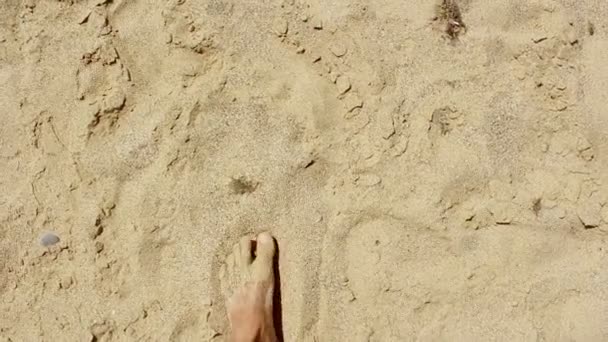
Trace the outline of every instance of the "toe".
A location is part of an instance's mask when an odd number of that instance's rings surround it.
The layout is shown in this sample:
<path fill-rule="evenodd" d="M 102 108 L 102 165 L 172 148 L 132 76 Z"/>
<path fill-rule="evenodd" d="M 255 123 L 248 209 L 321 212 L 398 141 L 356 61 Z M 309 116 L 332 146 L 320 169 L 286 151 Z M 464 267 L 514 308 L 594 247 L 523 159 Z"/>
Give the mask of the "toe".
<path fill-rule="evenodd" d="M 229 284 L 228 283 L 228 279 L 227 268 L 225 264 L 222 264 L 222 265 L 219 272 L 220 282 L 221 289 L 224 296 L 228 296 L 228 288 Z"/>
<path fill-rule="evenodd" d="M 230 278 L 234 277 L 235 259 L 233 254 L 231 254 L 226 258 L 225 265 L 225 275 L 229 278 Z"/>
<path fill-rule="evenodd" d="M 231 296 L 234 279 L 236 275 L 235 272 L 234 257 L 231 253 L 226 259 L 224 263 L 220 269 L 220 284 L 225 297 L 228 298 Z"/>
<path fill-rule="evenodd" d="M 273 277 L 273 260 L 275 255 L 276 249 L 275 241 L 271 235 L 267 233 L 262 233 L 257 236 L 256 257 L 253 263 L 253 277 L 260 281 L 272 281 Z"/>
<path fill-rule="evenodd" d="M 233 247 L 231 255 L 233 259 L 234 265 L 235 263 L 236 270 L 239 270 L 241 266 L 241 261 L 242 261 L 240 257 L 240 247 L 238 243 L 233 246 Z"/>
<path fill-rule="evenodd" d="M 243 237 L 242 237 L 239 243 L 239 256 L 241 267 L 248 267 L 251 263 L 253 258 L 252 257 L 252 241 L 249 236 L 245 236 Z"/>
<path fill-rule="evenodd" d="M 227 275 L 226 265 L 224 264 L 222 264 L 220 268 L 219 275 L 221 280 L 222 280 L 226 279 Z"/>
<path fill-rule="evenodd" d="M 266 261 L 270 260 L 271 262 L 274 257 L 276 248 L 274 238 L 268 233 L 265 232 L 258 235 L 256 240 L 257 242 L 256 255 L 256 259 L 262 258 Z"/>

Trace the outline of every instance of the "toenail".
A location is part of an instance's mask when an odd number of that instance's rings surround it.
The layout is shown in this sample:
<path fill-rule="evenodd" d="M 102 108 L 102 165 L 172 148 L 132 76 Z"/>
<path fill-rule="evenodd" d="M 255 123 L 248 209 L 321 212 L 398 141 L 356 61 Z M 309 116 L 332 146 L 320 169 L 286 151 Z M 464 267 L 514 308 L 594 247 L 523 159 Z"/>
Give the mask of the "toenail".
<path fill-rule="evenodd" d="M 271 235 L 268 233 L 262 233 L 258 235 L 257 240 L 258 242 L 262 244 L 266 244 L 273 243 L 273 239 Z"/>

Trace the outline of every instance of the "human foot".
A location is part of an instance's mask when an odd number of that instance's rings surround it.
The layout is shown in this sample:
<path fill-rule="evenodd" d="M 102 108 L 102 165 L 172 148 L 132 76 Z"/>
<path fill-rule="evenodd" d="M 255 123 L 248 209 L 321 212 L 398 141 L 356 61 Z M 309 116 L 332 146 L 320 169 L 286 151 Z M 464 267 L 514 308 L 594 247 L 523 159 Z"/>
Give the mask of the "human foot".
<path fill-rule="evenodd" d="M 233 251 L 227 258 L 220 271 L 223 291 L 226 299 L 226 306 L 231 329 L 230 341 L 236 342 L 255 341 L 277 341 L 273 320 L 273 304 L 274 278 L 273 261 L 275 253 L 275 241 L 269 233 L 260 233 L 254 241 L 247 236 L 242 238 L 239 243 L 234 246 Z"/>

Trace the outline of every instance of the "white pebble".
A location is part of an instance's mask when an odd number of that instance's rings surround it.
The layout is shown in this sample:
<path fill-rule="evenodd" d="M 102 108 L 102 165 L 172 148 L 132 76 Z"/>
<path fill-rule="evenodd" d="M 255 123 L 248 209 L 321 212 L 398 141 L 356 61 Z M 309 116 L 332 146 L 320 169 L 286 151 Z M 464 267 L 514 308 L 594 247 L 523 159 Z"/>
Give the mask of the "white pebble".
<path fill-rule="evenodd" d="M 351 85 L 349 80 L 348 77 L 344 76 L 339 76 L 336 81 L 336 85 L 338 89 L 340 95 L 342 95 L 346 93 L 351 89 Z"/>
<path fill-rule="evenodd" d="M 60 239 L 57 235 L 51 232 L 46 232 L 40 236 L 40 244 L 45 247 L 49 247 L 54 245 L 58 243 Z"/>

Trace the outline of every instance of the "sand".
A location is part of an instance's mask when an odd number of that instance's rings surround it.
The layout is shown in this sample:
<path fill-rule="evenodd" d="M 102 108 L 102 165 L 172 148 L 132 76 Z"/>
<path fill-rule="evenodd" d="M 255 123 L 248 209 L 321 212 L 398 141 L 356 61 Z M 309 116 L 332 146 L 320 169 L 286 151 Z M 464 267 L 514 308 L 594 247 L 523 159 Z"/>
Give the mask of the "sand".
<path fill-rule="evenodd" d="M 218 271 L 226 255 L 241 236 L 269 230 L 278 240 L 282 331 L 285 341 L 608 341 L 608 111 L 608 4 L 604 1 L 542 0 L 459 0 L 460 20 L 450 11 L 438 11 L 435 1 L 411 0 L 278 1 L 188 0 L 7 0 L 0 4 L 0 314 L 0 341 L 224 341 L 228 330 Z"/>

